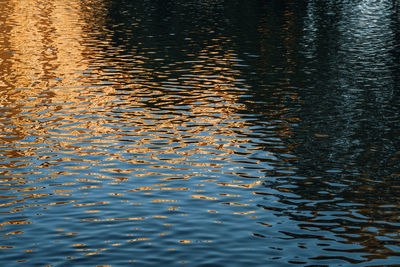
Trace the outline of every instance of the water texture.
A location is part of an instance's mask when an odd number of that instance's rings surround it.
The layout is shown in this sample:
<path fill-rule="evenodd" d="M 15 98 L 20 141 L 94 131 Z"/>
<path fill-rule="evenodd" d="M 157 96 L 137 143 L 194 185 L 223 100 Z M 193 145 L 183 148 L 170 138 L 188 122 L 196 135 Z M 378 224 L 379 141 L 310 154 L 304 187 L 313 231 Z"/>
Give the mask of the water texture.
<path fill-rule="evenodd" d="M 186 264 L 196 266 L 389 266 L 400 263 L 400 115 L 400 3 L 392 0 L 250 0 L 131 0 L 9 0 L 0 2 L 0 261 L 3 266 L 178 266 Z"/>

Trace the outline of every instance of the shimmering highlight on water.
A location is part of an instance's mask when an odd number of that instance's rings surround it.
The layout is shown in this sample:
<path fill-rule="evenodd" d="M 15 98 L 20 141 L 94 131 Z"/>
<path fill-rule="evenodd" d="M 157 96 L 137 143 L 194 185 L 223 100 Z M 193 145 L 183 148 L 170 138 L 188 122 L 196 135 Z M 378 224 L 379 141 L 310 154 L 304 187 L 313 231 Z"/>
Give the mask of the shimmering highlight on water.
<path fill-rule="evenodd" d="M 389 265 L 399 263 L 400 138 L 399 99 L 399 36 L 400 28 L 399 5 L 394 1 L 257 1 L 202 1 L 194 0 L 147 1 L 12 0 L 0 3 L 1 36 L 0 42 L 0 262 L 5 266 L 21 265 L 44 266 L 149 265 L 172 266 L 181 264 L 226 266 L 339 265 Z"/>

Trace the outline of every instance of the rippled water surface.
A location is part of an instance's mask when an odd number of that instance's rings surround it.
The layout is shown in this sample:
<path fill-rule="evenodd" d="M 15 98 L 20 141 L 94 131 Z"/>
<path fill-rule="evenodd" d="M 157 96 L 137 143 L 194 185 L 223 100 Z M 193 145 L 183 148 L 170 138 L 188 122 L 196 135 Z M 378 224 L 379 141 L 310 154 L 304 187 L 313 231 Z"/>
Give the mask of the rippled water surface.
<path fill-rule="evenodd" d="M 151 0 L 9 0 L 0 2 L 0 237 L 0 263 L 4 266 L 148 266 L 172 266 L 186 264 L 197 266 L 317 266 L 386 266 L 400 263 L 400 65 L 400 3 L 394 0 L 284 0 Z"/>

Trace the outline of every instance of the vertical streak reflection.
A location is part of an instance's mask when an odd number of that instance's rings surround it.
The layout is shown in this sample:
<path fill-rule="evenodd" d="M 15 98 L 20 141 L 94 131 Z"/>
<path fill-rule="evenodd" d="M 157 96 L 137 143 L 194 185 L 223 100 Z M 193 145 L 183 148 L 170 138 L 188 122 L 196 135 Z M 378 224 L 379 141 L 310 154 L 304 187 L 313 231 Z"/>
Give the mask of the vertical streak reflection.
<path fill-rule="evenodd" d="M 8 32 L 3 38 L 3 66 L 0 71 L 1 82 L 0 87 L 2 97 L 0 101 L 1 106 L 6 107 L 3 125 L 7 125 L 5 132 L 12 131 L 15 137 L 11 139 L 9 134 L 3 141 L 21 139 L 26 135 L 44 135 L 46 132 L 45 128 L 51 124 L 61 120 L 52 112 L 63 112 L 70 114 L 70 109 L 91 111 L 89 107 L 81 107 L 87 104 L 85 99 L 92 93 L 87 90 L 89 85 L 93 85 L 93 78 L 99 74 L 90 72 L 90 62 L 96 52 L 96 48 L 85 45 L 85 40 L 89 38 L 82 16 L 88 10 L 82 10 L 81 1 L 46 1 L 34 0 L 18 1 L 14 0 L 1 4 L 1 8 L 8 10 L 2 19 L 4 27 Z M 109 99 L 104 95 L 95 97 L 89 106 L 94 109 Z M 113 88 L 109 86 L 95 89 L 100 92 L 108 94 L 112 93 Z M 79 123 L 84 122 L 69 115 L 69 120 Z"/>

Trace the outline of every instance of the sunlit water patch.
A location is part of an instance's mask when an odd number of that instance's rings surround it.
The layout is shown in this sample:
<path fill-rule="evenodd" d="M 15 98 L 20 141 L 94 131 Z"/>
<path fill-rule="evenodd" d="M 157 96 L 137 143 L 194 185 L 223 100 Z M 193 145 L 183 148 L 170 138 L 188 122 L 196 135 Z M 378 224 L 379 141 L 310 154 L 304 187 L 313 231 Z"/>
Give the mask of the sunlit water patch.
<path fill-rule="evenodd" d="M 329 0 L 322 4 L 312 1 L 255 1 L 251 3 L 214 1 L 9 1 L 0 5 L 4 33 L 0 40 L 1 71 L 0 76 L 0 200 L 1 262 L 8 266 L 21 264 L 62 266 L 131 265 L 176 265 L 180 264 L 234 266 L 305 265 L 394 264 L 398 261 L 399 140 L 396 133 L 399 128 L 398 109 L 398 23 L 395 7 L 388 1 L 332 4 Z"/>

